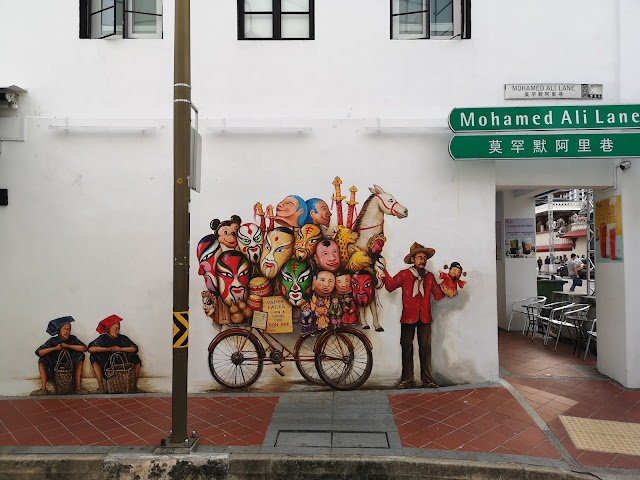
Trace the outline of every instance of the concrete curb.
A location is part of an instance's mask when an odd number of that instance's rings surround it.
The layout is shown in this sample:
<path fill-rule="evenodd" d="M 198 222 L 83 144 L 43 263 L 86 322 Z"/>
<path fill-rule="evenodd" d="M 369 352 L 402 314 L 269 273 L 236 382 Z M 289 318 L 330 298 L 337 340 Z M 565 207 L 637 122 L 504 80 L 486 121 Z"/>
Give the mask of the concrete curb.
<path fill-rule="evenodd" d="M 355 455 L 351 456 L 299 455 L 209 454 L 174 455 L 122 454 L 100 455 L 78 454 L 15 454 L 0 456 L 0 480 L 46 479 L 51 480 L 123 480 L 127 479 L 148 480 L 192 480 L 207 479 L 230 480 L 266 480 L 301 479 L 310 480 L 341 479 L 400 479 L 407 480 L 430 479 L 509 480 L 592 480 L 593 476 L 556 468 L 527 465 L 393 456 L 383 457 Z"/>

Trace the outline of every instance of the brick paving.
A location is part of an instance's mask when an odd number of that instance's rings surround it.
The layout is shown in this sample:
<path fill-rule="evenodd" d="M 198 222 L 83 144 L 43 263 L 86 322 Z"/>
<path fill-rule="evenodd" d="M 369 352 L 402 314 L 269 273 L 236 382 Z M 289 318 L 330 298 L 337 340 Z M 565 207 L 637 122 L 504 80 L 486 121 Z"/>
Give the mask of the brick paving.
<path fill-rule="evenodd" d="M 493 384 L 484 388 L 390 391 L 387 396 L 402 448 L 428 452 L 445 451 L 526 456 L 532 458 L 572 461 L 581 466 L 640 470 L 640 456 L 593 452 L 576 449 L 558 417 L 562 415 L 625 422 L 640 423 L 640 391 L 624 389 L 594 369 L 595 358 L 590 354 L 586 362 L 572 352 L 574 345 L 560 344 L 557 351 L 551 346 L 543 346 L 541 337 L 537 335 L 534 341 L 518 332 L 499 331 L 498 342 L 502 376 L 520 394 L 516 397 L 504 386 Z M 72 397 L 50 396 L 0 399 L 0 447 L 97 446 L 154 446 L 168 436 L 171 425 L 171 398 L 167 395 L 142 394 L 123 396 L 92 395 Z M 241 447 L 259 447 L 263 444 L 280 398 L 279 394 L 217 394 L 188 397 L 188 430 L 196 430 L 202 445 Z M 364 390 L 353 395 L 372 395 Z"/>

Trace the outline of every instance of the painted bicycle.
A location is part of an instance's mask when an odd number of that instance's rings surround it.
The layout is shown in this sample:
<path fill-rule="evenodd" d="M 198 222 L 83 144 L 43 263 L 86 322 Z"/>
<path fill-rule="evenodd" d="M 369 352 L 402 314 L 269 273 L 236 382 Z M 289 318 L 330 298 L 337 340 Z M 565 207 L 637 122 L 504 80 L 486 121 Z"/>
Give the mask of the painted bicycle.
<path fill-rule="evenodd" d="M 368 379 L 372 369 L 373 359 L 371 342 L 361 331 L 346 325 L 335 326 L 320 332 L 301 334 L 292 351 L 273 335 L 257 328 L 249 326 L 233 327 L 220 332 L 209 345 L 208 363 L 211 374 L 218 383 L 229 388 L 246 388 L 255 383 L 262 373 L 264 363 L 268 362 L 277 366 L 275 371 L 284 377 L 283 362 L 294 362 L 302 377 L 313 384 L 325 384 L 336 390 L 353 390 L 363 385 Z"/>

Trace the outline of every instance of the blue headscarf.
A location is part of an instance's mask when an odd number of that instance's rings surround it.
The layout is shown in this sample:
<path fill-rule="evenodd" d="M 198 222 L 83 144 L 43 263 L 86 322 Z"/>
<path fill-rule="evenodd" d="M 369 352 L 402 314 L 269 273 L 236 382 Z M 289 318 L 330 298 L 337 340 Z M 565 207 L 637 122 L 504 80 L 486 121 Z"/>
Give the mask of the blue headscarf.
<path fill-rule="evenodd" d="M 68 323 L 74 322 L 74 318 L 70 316 L 61 317 L 50 321 L 45 332 L 52 336 L 56 336 L 61 326 Z"/>

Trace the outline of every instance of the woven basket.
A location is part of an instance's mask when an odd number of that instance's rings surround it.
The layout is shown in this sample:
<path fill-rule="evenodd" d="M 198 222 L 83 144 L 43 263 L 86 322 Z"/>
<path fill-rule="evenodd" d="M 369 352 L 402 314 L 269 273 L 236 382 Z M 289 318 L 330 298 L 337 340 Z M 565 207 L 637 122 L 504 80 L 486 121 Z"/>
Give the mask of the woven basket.
<path fill-rule="evenodd" d="M 70 355 L 66 349 L 60 351 L 54 370 L 54 384 L 56 393 L 60 395 L 68 395 L 74 393 L 73 374 L 73 366 Z"/>
<path fill-rule="evenodd" d="M 127 362 L 127 359 L 125 355 L 119 352 L 114 352 L 109 358 L 105 369 L 107 382 L 107 389 L 108 393 L 131 393 L 135 391 L 136 387 L 136 382 L 133 363 Z"/>

